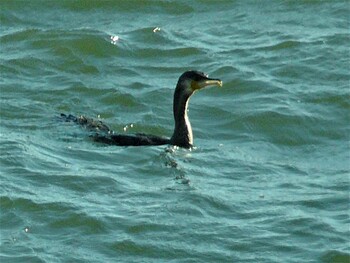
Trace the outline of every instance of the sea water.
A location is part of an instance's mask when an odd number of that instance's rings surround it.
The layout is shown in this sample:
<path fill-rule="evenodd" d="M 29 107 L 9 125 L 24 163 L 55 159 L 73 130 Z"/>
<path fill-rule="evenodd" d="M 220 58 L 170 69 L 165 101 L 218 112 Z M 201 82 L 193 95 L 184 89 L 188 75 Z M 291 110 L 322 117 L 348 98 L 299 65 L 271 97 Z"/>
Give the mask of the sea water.
<path fill-rule="evenodd" d="M 180 1 L 0 1 L 0 74 L 0 121 L 1 182 L 0 189 L 0 262 L 316 262 L 350 262 L 349 237 L 349 173 L 350 169 L 349 134 L 350 115 L 349 84 L 350 1 L 214 1 L 208 0 Z M 92 141 L 89 132 L 73 124 L 59 121 L 59 113 L 83 115 L 101 120 L 118 133 L 133 133 L 142 132 L 171 137 L 173 130 L 172 97 L 178 77 L 189 68 L 199 70 L 223 81 L 223 88 L 209 88 L 198 92 L 190 99 L 189 114 L 193 128 L 195 149 L 189 150 L 169 146 L 141 147 L 106 146 Z"/>

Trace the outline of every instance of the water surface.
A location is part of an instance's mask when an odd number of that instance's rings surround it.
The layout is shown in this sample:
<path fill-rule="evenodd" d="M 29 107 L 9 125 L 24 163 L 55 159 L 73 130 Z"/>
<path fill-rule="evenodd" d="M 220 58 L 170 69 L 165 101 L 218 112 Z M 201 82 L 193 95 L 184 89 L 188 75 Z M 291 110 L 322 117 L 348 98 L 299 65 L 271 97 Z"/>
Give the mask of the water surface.
<path fill-rule="evenodd" d="M 1 1 L 0 60 L 1 109 L 0 149 L 1 153 L 0 220 L 1 262 L 343 262 L 349 262 L 349 123 L 350 119 L 349 86 L 349 2 L 341 1 L 80 1 Z M 195 147 L 192 151 L 165 146 L 153 147 L 114 147 L 94 143 L 85 131 L 71 123 L 63 123 L 57 120 L 58 113 L 82 114 L 102 120 L 118 132 L 144 132 L 171 137 L 173 129 L 172 97 L 177 78 L 187 69 L 198 69 L 224 81 L 224 87 L 207 89 L 196 93 L 191 100 L 189 113 L 194 131 Z"/>

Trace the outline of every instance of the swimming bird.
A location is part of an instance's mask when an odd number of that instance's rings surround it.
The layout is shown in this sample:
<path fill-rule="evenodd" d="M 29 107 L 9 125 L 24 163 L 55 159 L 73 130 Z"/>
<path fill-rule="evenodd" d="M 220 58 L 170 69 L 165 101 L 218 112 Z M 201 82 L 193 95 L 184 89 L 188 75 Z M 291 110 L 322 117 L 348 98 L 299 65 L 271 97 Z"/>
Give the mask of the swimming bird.
<path fill-rule="evenodd" d="M 170 138 L 166 137 L 141 133 L 131 134 L 116 134 L 106 125 L 103 122 L 82 116 L 76 117 L 72 115 L 61 114 L 61 117 L 66 121 L 72 121 L 81 125 L 90 130 L 93 130 L 97 132 L 93 137 L 94 141 L 105 143 L 110 145 L 129 146 L 163 145 L 167 144 L 187 148 L 191 148 L 193 145 L 193 135 L 191 126 L 187 112 L 189 100 L 190 98 L 196 91 L 209 86 L 222 86 L 222 81 L 219 79 L 210 78 L 202 72 L 192 70 L 184 72 L 179 78 L 175 90 L 173 98 L 173 112 L 175 124 L 173 134 Z"/>

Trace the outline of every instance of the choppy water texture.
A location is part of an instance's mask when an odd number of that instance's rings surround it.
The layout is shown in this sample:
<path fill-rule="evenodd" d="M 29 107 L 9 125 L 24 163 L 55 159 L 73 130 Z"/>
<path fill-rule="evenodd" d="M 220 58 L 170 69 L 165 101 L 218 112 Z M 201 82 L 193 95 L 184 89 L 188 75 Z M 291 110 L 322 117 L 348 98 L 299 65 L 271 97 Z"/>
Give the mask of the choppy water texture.
<path fill-rule="evenodd" d="M 309 262 L 349 262 L 349 125 L 350 121 L 349 82 L 349 1 L 219 1 L 1 1 L 1 79 L 1 191 L 1 240 L 0 262 Z M 73 124 L 59 122 L 56 118 L 61 112 L 100 118 L 118 132 L 143 132 L 170 136 L 173 130 L 172 105 L 173 90 L 179 75 L 187 69 L 198 69 L 224 81 L 224 87 L 207 89 L 196 93 L 191 100 L 189 114 L 193 125 L 196 148 L 191 151 L 169 147 L 118 147 L 101 145 L 93 142 L 85 131 Z"/>

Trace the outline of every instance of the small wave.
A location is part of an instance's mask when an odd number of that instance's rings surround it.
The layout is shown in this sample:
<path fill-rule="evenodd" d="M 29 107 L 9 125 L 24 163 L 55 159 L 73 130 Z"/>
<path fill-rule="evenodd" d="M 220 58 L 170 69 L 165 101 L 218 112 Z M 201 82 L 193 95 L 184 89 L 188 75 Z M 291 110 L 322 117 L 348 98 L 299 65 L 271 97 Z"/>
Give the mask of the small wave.
<path fill-rule="evenodd" d="M 276 51 L 286 49 L 290 49 L 295 48 L 301 45 L 301 43 L 300 41 L 288 40 L 289 41 L 285 41 L 269 46 L 262 48 L 266 50 Z"/>
<path fill-rule="evenodd" d="M 345 263 L 350 262 L 350 254 L 342 251 L 334 250 L 330 250 L 326 252 L 321 256 L 321 262 L 328 263 Z"/>
<path fill-rule="evenodd" d="M 33 28 L 29 28 L 29 29 L 20 30 L 13 32 L 8 33 L 0 37 L 0 40 L 2 44 L 13 43 L 11 42 L 27 41 L 38 35 L 41 31 L 41 30 Z"/>

